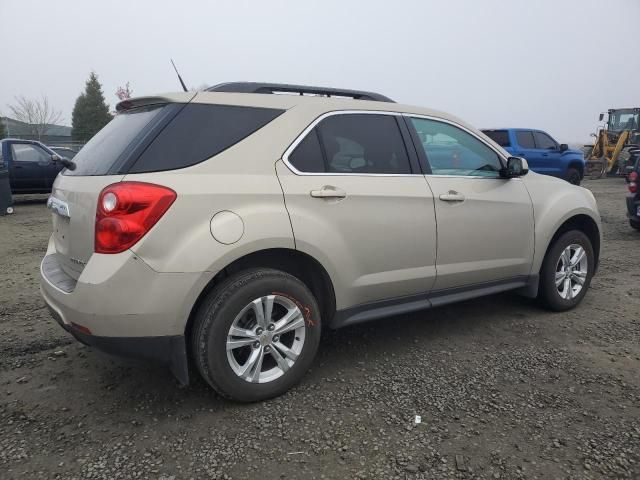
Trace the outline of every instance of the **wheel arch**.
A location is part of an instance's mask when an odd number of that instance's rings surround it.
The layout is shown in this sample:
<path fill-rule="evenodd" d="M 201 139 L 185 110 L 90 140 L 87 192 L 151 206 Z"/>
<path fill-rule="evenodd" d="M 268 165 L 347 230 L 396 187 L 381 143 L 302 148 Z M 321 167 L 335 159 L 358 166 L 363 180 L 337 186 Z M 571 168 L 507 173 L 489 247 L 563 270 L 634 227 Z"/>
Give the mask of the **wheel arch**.
<path fill-rule="evenodd" d="M 191 337 L 194 320 L 199 307 L 208 294 L 225 279 L 241 271 L 253 268 L 271 268 L 286 272 L 300 279 L 309 289 L 313 294 L 318 302 L 321 317 L 325 326 L 330 324 L 336 310 L 335 295 L 333 283 L 327 271 L 318 260 L 309 255 L 298 250 L 286 248 L 270 248 L 249 253 L 234 260 L 223 268 L 207 283 L 199 294 L 191 309 L 184 331 L 186 340 Z M 186 345 L 190 345 L 188 339 Z"/>
<path fill-rule="evenodd" d="M 555 232 L 547 243 L 542 260 L 543 260 L 554 243 L 561 235 L 570 230 L 578 230 L 583 232 L 589 239 L 593 247 L 595 260 L 595 268 L 594 272 L 597 271 L 599 262 L 601 241 L 601 234 L 599 224 L 590 216 L 584 213 L 580 213 L 570 217 L 558 226 Z M 536 273 L 538 273 L 542 267 L 542 262 L 541 260 Z"/>

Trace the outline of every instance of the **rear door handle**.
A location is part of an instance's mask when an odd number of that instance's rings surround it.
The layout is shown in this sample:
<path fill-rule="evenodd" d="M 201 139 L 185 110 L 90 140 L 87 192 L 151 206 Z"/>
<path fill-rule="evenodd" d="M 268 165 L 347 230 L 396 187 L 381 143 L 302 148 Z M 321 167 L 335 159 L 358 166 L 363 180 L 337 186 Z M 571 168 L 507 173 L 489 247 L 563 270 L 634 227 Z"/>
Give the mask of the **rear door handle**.
<path fill-rule="evenodd" d="M 346 192 L 343 190 L 333 186 L 325 185 L 321 189 L 317 190 L 312 190 L 310 193 L 311 197 L 318 198 L 337 198 L 341 199 L 346 197 Z"/>
<path fill-rule="evenodd" d="M 439 197 L 440 200 L 448 202 L 461 202 L 465 200 L 465 196 L 455 191 L 450 191 L 446 194 L 441 194 Z"/>

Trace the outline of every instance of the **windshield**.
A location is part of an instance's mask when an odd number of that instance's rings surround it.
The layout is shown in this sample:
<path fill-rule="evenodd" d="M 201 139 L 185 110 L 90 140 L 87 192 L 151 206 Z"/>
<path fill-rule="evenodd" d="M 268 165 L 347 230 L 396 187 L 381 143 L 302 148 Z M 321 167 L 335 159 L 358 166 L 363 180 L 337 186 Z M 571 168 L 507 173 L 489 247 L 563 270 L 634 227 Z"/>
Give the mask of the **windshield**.
<path fill-rule="evenodd" d="M 640 113 L 628 110 L 626 111 L 623 110 L 611 112 L 609 115 L 608 130 L 614 131 L 635 130 L 639 128 L 640 120 Z"/>

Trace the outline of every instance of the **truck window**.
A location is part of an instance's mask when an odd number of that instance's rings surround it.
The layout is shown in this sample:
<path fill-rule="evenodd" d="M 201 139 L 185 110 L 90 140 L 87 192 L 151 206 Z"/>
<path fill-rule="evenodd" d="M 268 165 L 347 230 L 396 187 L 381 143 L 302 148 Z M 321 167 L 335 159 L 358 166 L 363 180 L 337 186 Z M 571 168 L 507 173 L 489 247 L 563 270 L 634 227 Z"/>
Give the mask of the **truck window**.
<path fill-rule="evenodd" d="M 534 136 L 537 148 L 540 149 L 557 149 L 557 144 L 550 136 L 543 132 L 534 132 Z"/>
<path fill-rule="evenodd" d="M 483 130 L 483 133 L 486 135 L 499 145 L 503 147 L 510 147 L 509 135 L 507 130 Z"/>
<path fill-rule="evenodd" d="M 521 148 L 535 149 L 536 148 L 532 133 L 531 131 L 520 130 L 516 132 L 516 136 L 517 142 Z"/>

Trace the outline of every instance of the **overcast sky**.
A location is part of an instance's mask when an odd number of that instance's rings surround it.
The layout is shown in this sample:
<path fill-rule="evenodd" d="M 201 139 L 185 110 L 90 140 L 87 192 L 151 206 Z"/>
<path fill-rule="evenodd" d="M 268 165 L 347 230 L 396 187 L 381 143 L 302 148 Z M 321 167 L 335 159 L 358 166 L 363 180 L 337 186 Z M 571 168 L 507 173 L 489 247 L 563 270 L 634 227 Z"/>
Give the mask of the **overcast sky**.
<path fill-rule="evenodd" d="M 45 94 L 63 114 L 65 124 L 70 125 L 73 105 L 92 69 L 98 74 L 108 103 L 113 107 L 117 101 L 114 91 L 129 80 L 135 96 L 180 90 L 168 58 L 175 60 L 188 86 L 243 80 L 295 83 L 378 91 L 400 102 L 440 109 L 459 116 L 479 127 L 531 127 L 545 129 L 562 142 L 584 142 L 596 128 L 598 113 L 612 107 L 640 106 L 640 56 L 638 52 L 640 1 L 636 0 L 437 0 L 212 1 L 0 0 L 0 60 L 0 111 L 4 114 L 16 95 L 34 97 Z"/>

